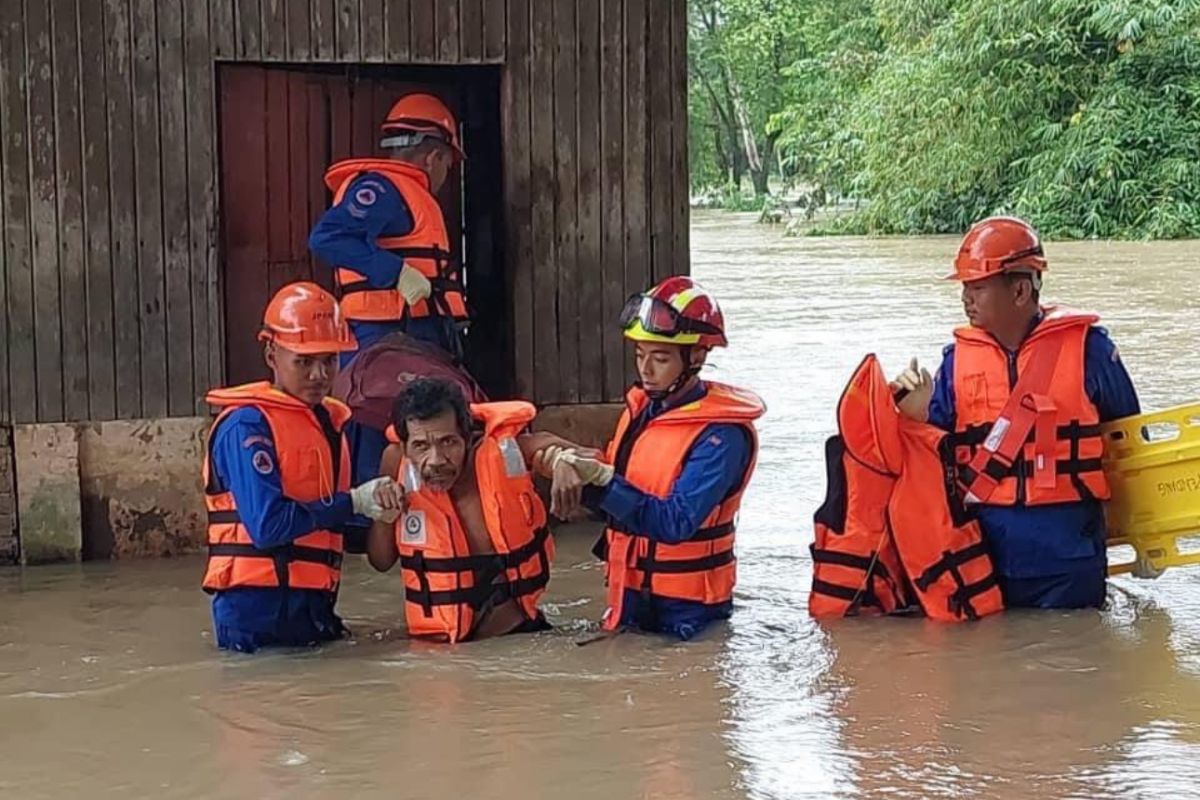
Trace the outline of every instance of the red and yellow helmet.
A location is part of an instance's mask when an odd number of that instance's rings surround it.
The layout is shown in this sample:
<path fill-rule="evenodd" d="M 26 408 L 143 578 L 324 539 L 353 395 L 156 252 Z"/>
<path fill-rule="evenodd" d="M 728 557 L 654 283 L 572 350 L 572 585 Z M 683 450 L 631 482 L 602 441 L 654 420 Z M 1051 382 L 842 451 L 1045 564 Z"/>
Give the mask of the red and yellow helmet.
<path fill-rule="evenodd" d="M 631 296 L 622 311 L 620 322 L 626 338 L 635 341 L 661 343 L 709 348 L 727 346 L 723 314 L 715 298 L 706 290 L 689 277 L 676 275 L 661 282 L 646 292 Z"/>
<path fill-rule="evenodd" d="M 945 276 L 947 280 L 956 280 L 964 283 L 984 279 L 1000 273 L 1019 271 L 1040 274 L 1048 268 L 1038 233 L 1029 225 L 1018 218 L 999 216 L 985 219 L 972 226 L 962 241 L 955 262 L 955 273 Z"/>

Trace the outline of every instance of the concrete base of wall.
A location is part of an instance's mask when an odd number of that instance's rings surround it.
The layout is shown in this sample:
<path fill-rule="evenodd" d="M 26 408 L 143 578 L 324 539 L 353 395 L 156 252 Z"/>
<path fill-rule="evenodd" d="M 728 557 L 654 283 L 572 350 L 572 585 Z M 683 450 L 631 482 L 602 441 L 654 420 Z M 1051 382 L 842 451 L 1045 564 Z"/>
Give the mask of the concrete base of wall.
<path fill-rule="evenodd" d="M 623 404 L 584 404 L 578 405 L 548 406 L 540 410 L 532 429 L 553 433 L 584 446 L 603 448 L 613 434 L 620 412 L 624 408 Z"/>
<path fill-rule="evenodd" d="M 16 426 L 13 437 L 16 472 L 18 521 L 19 525 L 21 564 L 33 564 L 80 560 L 82 553 L 82 531 L 79 488 L 79 452 L 77 432 L 74 426 L 62 424 Z"/>
<path fill-rule="evenodd" d="M 201 550 L 205 541 L 205 514 L 200 476 L 205 436 L 211 421 L 208 417 L 95 423 L 19 425 L 13 431 L 17 494 L 16 516 L 22 564 L 147 556 L 172 556 Z"/>
<path fill-rule="evenodd" d="M 174 418 L 150 421 L 118 421 L 81 425 L 79 429 L 80 471 L 79 487 L 83 516 L 85 558 L 94 559 L 179 555 L 201 549 L 205 540 L 205 514 L 200 474 L 206 433 L 212 421 L 208 418 Z"/>

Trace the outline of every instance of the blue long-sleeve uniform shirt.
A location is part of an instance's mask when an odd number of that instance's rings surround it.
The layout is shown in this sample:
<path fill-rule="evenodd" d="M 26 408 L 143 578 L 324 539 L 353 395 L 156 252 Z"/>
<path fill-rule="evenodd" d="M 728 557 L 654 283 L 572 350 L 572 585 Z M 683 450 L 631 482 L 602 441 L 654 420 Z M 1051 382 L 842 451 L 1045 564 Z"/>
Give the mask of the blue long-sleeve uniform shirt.
<path fill-rule="evenodd" d="M 605 488 L 588 487 L 584 493 L 584 503 L 591 509 L 601 512 L 625 530 L 670 545 L 693 537 L 703 521 L 743 480 L 752 456 L 752 442 L 744 427 L 736 424 L 714 423 L 706 428 L 689 453 L 668 496 L 663 498 L 641 491 L 618 474 Z M 684 640 L 692 638 L 713 621 L 727 618 L 733 609 L 731 601 L 714 605 L 667 598 L 655 598 L 652 609 L 637 589 L 627 589 L 624 596 L 621 624 L 673 634 Z M 650 420 L 671 408 L 693 402 L 704 396 L 706 389 L 702 385 L 667 405 L 652 401 L 643 412 Z"/>
<path fill-rule="evenodd" d="M 231 491 L 240 516 L 255 546 L 266 549 L 285 545 L 317 529 L 340 529 L 354 514 L 349 493 L 336 493 L 331 502 L 300 503 L 285 496 L 278 470 L 278 460 L 268 422 L 262 412 L 251 406 L 232 411 L 215 430 L 210 447 L 212 476 L 219 488 Z M 215 592 L 212 603 L 214 630 L 219 648 L 250 652 L 269 645 L 297 646 L 340 638 L 344 629 L 334 610 L 334 597 L 328 593 L 311 590 L 251 587 Z"/>
<path fill-rule="evenodd" d="M 1009 606 L 1073 607 L 1098 605 L 1103 602 L 1106 555 L 1104 516 L 1099 501 L 1084 501 L 1043 506 L 979 506 L 979 518 Z M 1102 422 L 1140 413 L 1140 405 L 1131 380 L 1106 329 L 1093 326 L 1085 339 L 1084 365 L 1086 394 L 1096 407 Z M 956 425 L 954 379 L 955 346 L 950 344 L 943 350 L 943 360 L 935 378 L 929 410 L 929 423 L 951 432 Z"/>
<path fill-rule="evenodd" d="M 352 182 L 340 201 L 325 212 L 310 233 L 309 246 L 314 255 L 331 266 L 345 266 L 362 274 L 371 288 L 394 289 L 404 262 L 402 258 L 378 246 L 377 239 L 382 236 L 393 237 L 404 236 L 412 231 L 414 224 L 411 212 L 403 197 L 389 179 L 379 173 L 365 172 Z M 392 332 L 403 331 L 412 336 L 445 348 L 443 322 L 432 317 L 401 322 L 351 321 L 351 327 L 362 350 Z M 343 367 L 353 358 L 354 352 L 342 356 Z"/>

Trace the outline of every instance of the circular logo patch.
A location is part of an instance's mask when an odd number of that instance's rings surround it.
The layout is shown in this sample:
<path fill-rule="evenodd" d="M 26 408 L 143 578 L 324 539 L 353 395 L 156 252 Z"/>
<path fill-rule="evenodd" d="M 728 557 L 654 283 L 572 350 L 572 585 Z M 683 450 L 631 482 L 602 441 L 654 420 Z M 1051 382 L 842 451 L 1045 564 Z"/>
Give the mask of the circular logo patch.
<path fill-rule="evenodd" d="M 257 450 L 252 457 L 252 465 L 259 474 L 266 475 L 271 474 L 274 469 L 274 463 L 269 453 L 264 450 Z"/>
<path fill-rule="evenodd" d="M 375 191 L 369 188 L 360 188 L 355 194 L 355 201 L 362 206 L 369 206 L 373 205 L 377 198 Z"/>
<path fill-rule="evenodd" d="M 421 509 L 404 514 L 403 525 L 400 535 L 402 544 L 412 546 L 423 546 L 427 545 L 425 515 Z"/>

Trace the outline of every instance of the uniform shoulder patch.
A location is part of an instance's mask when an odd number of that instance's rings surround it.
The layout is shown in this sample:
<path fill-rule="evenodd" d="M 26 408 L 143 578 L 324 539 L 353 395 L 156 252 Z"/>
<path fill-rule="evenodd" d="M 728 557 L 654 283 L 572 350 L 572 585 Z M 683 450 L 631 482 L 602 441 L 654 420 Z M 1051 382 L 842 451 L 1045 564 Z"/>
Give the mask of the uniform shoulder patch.
<path fill-rule="evenodd" d="M 374 189 L 367 187 L 362 187 L 357 190 L 354 196 L 355 202 L 361 206 L 368 207 L 374 204 L 377 199 L 377 195 Z"/>
<path fill-rule="evenodd" d="M 252 459 L 252 465 L 257 472 L 262 475 L 269 475 L 275 471 L 274 461 L 271 456 L 266 450 L 261 449 L 254 452 Z"/>

